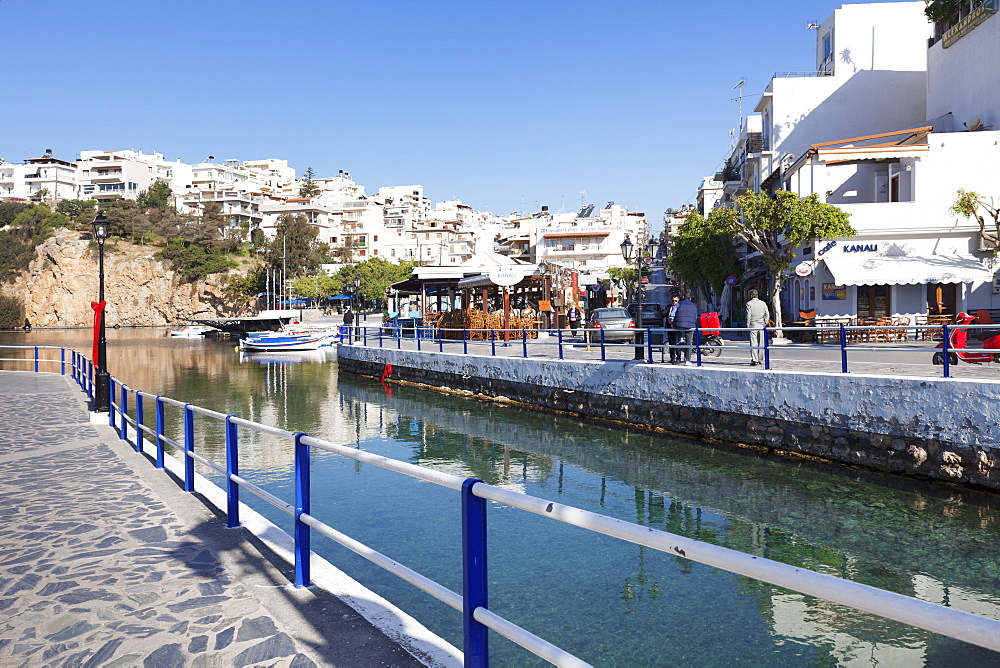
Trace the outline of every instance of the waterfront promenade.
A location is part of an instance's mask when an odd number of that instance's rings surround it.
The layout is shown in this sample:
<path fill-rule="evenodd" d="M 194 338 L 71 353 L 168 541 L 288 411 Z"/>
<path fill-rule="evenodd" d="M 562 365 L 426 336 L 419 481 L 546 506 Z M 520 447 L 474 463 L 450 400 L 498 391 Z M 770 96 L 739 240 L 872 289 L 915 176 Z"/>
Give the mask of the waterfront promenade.
<path fill-rule="evenodd" d="M 196 495 L 183 493 L 173 479 L 127 446 L 109 426 L 91 424 L 84 396 L 67 376 L 3 370 L 0 374 L 0 622 L 0 666 L 68 665 L 91 666 L 319 666 L 412 666 L 423 665 L 346 603 L 317 587 L 296 590 L 290 583 L 291 568 L 243 528 L 231 529 Z"/>

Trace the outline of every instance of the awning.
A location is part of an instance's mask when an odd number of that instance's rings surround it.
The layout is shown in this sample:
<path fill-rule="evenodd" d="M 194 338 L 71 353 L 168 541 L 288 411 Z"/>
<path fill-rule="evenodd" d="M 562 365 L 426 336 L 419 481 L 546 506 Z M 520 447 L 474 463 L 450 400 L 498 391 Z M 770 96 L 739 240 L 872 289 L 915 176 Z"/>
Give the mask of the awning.
<path fill-rule="evenodd" d="M 609 236 L 611 232 L 605 231 L 582 231 L 578 232 L 548 233 L 543 233 L 543 237 L 546 239 L 567 238 L 605 237 Z"/>
<path fill-rule="evenodd" d="M 993 282 L 996 258 L 983 259 L 973 256 L 968 250 L 970 240 L 966 238 L 876 240 L 856 239 L 839 240 L 821 256 L 838 285 L 897 285 L 935 283 L 962 283 Z M 826 244 L 821 242 L 817 245 L 821 248 Z"/>

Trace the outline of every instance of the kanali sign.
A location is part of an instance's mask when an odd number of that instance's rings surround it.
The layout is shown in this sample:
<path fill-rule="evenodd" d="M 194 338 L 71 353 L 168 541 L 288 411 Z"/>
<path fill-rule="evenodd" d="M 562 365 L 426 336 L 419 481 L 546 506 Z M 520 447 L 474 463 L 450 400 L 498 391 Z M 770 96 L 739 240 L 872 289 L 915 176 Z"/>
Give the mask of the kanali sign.
<path fill-rule="evenodd" d="M 501 286 L 511 286 L 520 282 L 523 277 L 523 273 L 521 269 L 514 265 L 506 265 L 496 267 L 490 271 L 489 276 L 490 281 L 495 284 Z"/>

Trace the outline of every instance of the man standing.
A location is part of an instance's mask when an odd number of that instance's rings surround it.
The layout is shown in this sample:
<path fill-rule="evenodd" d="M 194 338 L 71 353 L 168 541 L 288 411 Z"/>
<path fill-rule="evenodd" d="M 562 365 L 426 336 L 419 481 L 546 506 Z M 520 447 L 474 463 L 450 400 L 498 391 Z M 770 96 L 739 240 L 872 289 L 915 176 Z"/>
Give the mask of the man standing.
<path fill-rule="evenodd" d="M 767 325 L 769 318 L 769 311 L 767 305 L 758 298 L 758 292 L 755 288 L 748 293 L 750 298 L 746 305 L 746 326 L 751 329 L 749 336 L 750 340 L 751 366 L 763 365 L 763 354 L 764 334 L 762 328 Z"/>
<path fill-rule="evenodd" d="M 691 299 L 691 293 L 687 292 L 678 303 L 674 315 L 674 327 L 677 331 L 678 343 L 684 342 L 684 365 L 691 365 L 694 329 L 698 326 L 698 309 Z"/>
<path fill-rule="evenodd" d="M 664 325 L 668 329 L 667 333 L 669 354 L 669 363 L 674 364 L 680 362 L 680 351 L 677 347 L 677 342 L 678 333 L 674 327 L 674 319 L 679 301 L 679 296 L 675 294 L 671 299 L 671 303 L 667 310 Z"/>
<path fill-rule="evenodd" d="M 566 311 L 566 318 L 573 336 L 576 336 L 578 327 L 579 327 L 583 319 L 583 314 L 574 301 Z"/>

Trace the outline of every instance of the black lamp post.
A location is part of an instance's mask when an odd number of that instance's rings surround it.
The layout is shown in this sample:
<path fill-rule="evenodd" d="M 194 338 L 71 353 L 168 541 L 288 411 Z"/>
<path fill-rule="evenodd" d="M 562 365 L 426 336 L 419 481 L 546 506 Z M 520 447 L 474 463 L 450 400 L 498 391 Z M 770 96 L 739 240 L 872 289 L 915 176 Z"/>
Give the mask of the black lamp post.
<path fill-rule="evenodd" d="M 100 305 L 98 313 L 98 350 L 96 364 L 94 403 L 96 412 L 110 412 L 110 375 L 106 367 L 106 342 L 104 296 L 104 244 L 107 237 L 107 228 L 109 221 L 100 211 L 93 221 L 93 238 L 98 241 L 99 251 L 99 295 L 98 300 Z"/>
<path fill-rule="evenodd" d="M 360 288 L 361 282 L 361 278 L 358 274 L 353 277 L 354 293 L 358 302 L 355 310 L 360 314 L 361 297 Z"/>
<path fill-rule="evenodd" d="M 643 249 L 651 256 L 655 249 L 655 242 L 650 238 L 645 249 L 635 247 L 627 235 L 621 245 L 621 250 L 623 258 L 627 264 L 633 260 L 633 250 L 637 268 L 636 291 L 637 308 L 636 319 L 635 348 L 634 360 L 644 360 L 643 342 L 644 344 L 644 331 L 642 307 L 642 291 L 641 286 L 642 268 L 644 256 Z"/>

